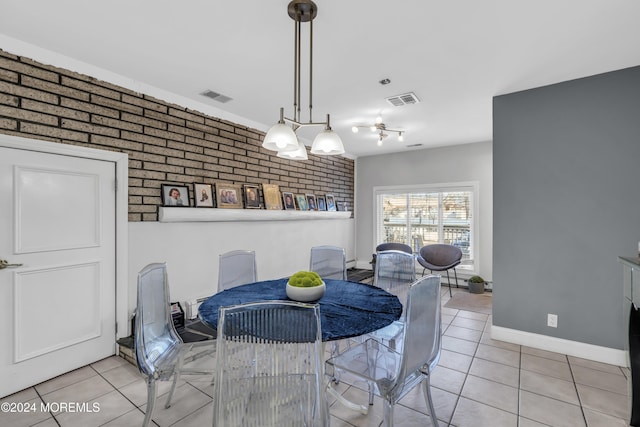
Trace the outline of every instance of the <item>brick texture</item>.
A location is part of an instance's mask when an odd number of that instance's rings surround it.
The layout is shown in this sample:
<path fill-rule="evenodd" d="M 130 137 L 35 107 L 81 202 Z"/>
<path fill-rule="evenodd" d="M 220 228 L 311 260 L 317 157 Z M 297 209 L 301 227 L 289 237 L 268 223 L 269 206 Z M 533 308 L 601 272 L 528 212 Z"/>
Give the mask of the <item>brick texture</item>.
<path fill-rule="evenodd" d="M 354 197 L 354 161 L 343 157 L 309 155 L 309 161 L 292 161 L 276 157 L 276 153 L 262 148 L 263 132 L 188 109 L 87 76 L 44 64 L 0 50 L 0 133 L 126 153 L 129 157 L 129 221 L 157 221 L 158 208 L 161 204 L 161 184 L 187 185 L 189 189 L 190 204 L 194 206 L 193 183 L 215 184 L 278 184 L 281 190 L 297 194 L 334 195 L 336 202 L 352 210 Z"/>

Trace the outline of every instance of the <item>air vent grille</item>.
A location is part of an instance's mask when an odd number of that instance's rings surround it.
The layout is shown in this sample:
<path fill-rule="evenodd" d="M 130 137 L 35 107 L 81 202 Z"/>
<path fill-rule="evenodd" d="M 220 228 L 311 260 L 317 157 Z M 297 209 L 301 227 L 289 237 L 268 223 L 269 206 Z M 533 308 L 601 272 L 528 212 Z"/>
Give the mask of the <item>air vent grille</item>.
<path fill-rule="evenodd" d="M 397 107 L 400 106 L 414 104 L 421 102 L 413 92 L 412 92 L 408 93 L 399 95 L 386 98 L 386 101 L 392 105 Z"/>
<path fill-rule="evenodd" d="M 211 90 L 207 90 L 203 92 L 202 91 L 201 95 L 215 100 L 219 102 L 224 103 L 228 102 L 232 100 L 233 99 L 229 97 L 216 92 Z"/>

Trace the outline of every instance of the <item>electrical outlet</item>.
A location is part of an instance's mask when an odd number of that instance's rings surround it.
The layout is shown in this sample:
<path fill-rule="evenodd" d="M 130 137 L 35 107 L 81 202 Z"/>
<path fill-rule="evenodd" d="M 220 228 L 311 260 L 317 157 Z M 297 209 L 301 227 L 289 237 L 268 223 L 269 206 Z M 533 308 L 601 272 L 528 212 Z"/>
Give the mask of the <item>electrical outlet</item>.
<path fill-rule="evenodd" d="M 547 325 L 549 327 L 557 328 L 558 320 L 558 316 L 555 314 L 548 314 Z"/>

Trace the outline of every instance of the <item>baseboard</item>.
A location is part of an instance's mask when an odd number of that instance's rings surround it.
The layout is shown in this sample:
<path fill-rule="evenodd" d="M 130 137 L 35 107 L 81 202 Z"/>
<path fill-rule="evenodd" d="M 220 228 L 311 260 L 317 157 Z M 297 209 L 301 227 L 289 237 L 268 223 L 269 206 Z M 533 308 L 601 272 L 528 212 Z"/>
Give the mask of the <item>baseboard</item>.
<path fill-rule="evenodd" d="M 491 325 L 491 335 L 492 339 L 503 341 L 520 345 L 524 345 L 539 349 L 563 354 L 618 366 L 628 367 L 628 357 L 627 352 L 623 350 L 610 348 L 538 334 L 517 330 Z"/>

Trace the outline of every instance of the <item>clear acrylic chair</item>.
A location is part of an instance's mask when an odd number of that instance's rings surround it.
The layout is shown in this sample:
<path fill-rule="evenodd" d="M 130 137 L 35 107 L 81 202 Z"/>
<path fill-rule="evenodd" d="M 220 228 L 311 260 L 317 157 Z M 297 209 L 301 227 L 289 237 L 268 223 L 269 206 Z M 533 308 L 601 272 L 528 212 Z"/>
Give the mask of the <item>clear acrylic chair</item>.
<path fill-rule="evenodd" d="M 328 408 L 324 393 L 320 314 L 318 305 L 286 301 L 262 301 L 219 308 L 220 312 L 217 330 L 217 364 L 214 393 L 214 427 L 277 427 L 328 426 Z"/>
<path fill-rule="evenodd" d="M 425 400 L 429 408 L 432 424 L 437 427 L 437 420 L 431 394 L 430 377 L 439 360 L 441 351 L 441 317 L 440 294 L 440 276 L 424 276 L 411 285 L 408 296 L 406 320 L 401 342 L 396 351 L 373 339 L 369 339 L 363 343 L 353 346 L 341 354 L 326 361 L 326 375 L 331 378 L 337 368 L 344 372 L 343 378 L 346 383 L 353 379 L 366 381 L 369 385 L 369 405 L 373 404 L 374 395 L 380 396 L 384 401 L 384 426 L 393 427 L 393 415 L 394 405 L 421 382 Z"/>
<path fill-rule="evenodd" d="M 404 327 L 404 318 L 406 314 L 406 303 L 409 287 L 416 281 L 416 272 L 415 257 L 411 254 L 397 250 L 386 250 L 377 253 L 373 285 L 383 289 L 397 296 L 403 306 L 403 313 L 400 321 L 396 321 L 386 327 L 373 332 L 362 337 L 355 338 L 360 342 L 370 338 L 374 339 L 394 349 Z"/>
<path fill-rule="evenodd" d="M 244 284 L 253 283 L 257 281 L 257 272 L 255 251 L 243 250 L 235 250 L 219 255 L 219 262 L 218 287 L 218 292 Z"/>
<path fill-rule="evenodd" d="M 311 248 L 310 257 L 310 271 L 313 271 L 319 274 L 322 278 L 343 280 L 347 280 L 346 263 L 346 256 L 344 248 L 333 246 L 317 246 Z"/>
<path fill-rule="evenodd" d="M 388 250 L 377 252 L 373 284 L 377 287 L 381 288 L 397 296 L 404 305 L 407 293 L 410 285 L 416 280 L 416 272 L 415 257 L 411 254 L 398 250 Z"/>
<path fill-rule="evenodd" d="M 141 373 L 146 376 L 148 398 L 146 411 L 143 426 L 148 426 L 154 410 L 156 397 L 156 381 L 173 379 L 173 383 L 169 393 L 165 407 L 169 409 L 176 386 L 181 374 L 214 374 L 214 340 L 184 344 L 174 327 L 171 315 L 169 290 L 165 263 L 155 263 L 147 266 L 139 272 L 137 286 L 137 303 L 134 333 L 134 345 L 138 367 Z"/>

